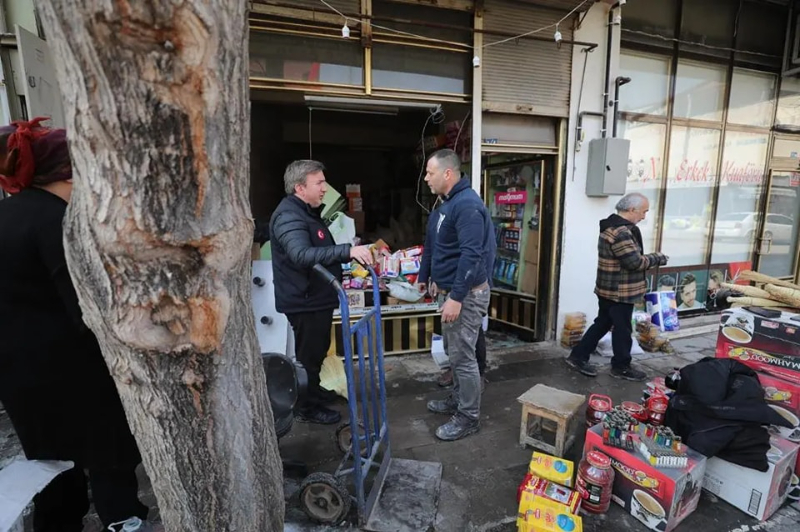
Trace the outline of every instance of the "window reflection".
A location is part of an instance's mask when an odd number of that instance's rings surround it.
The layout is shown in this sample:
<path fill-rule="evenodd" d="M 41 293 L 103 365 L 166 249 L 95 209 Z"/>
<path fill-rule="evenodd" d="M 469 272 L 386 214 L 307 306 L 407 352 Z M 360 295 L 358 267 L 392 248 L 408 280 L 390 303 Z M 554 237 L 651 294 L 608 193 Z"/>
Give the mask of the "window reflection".
<path fill-rule="evenodd" d="M 627 187 L 626 192 L 638 192 L 646 196 L 650 203 L 650 211 L 646 219 L 639 224 L 643 239 L 644 248 L 646 252 L 654 252 L 657 236 L 657 222 L 660 214 L 659 193 L 662 181 L 663 167 L 662 155 L 664 150 L 666 131 L 666 125 L 639 122 L 621 122 L 621 136 L 631 141 L 627 176 Z"/>

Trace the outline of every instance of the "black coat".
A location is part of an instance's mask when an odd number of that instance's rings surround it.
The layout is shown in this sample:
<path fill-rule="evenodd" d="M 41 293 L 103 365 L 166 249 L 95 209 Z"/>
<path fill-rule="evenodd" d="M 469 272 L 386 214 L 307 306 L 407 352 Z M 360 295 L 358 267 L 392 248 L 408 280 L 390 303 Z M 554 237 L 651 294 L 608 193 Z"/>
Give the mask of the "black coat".
<path fill-rule="evenodd" d="M 322 207 L 314 209 L 293 194 L 283 199 L 272 216 L 270 223 L 271 247 L 275 289 L 276 311 L 286 314 L 330 310 L 340 307 L 338 297 L 333 288 L 311 269 L 319 263 L 341 281 L 342 273 L 341 264 L 350 261 L 350 244 L 336 245 L 330 232 L 320 216 Z"/>
<path fill-rule="evenodd" d="M 30 188 L 0 202 L 0 398 L 10 417 L 27 458 L 70 460 L 88 468 L 136 465 L 140 460 L 136 444 L 130 432 L 118 394 L 94 335 L 83 323 L 76 295 L 67 269 L 62 241 L 62 223 L 67 205 L 62 199 L 41 189 Z"/>
<path fill-rule="evenodd" d="M 790 427 L 789 422 L 766 404 L 763 390 L 754 371 L 740 362 L 729 359 L 706 358 L 680 370 L 681 377 L 676 394 L 671 398 L 666 422 L 693 449 L 708 457 L 716 456 L 733 463 L 761 471 L 768 471 L 767 453 L 770 447 L 769 434 L 765 426 L 771 424 Z"/>

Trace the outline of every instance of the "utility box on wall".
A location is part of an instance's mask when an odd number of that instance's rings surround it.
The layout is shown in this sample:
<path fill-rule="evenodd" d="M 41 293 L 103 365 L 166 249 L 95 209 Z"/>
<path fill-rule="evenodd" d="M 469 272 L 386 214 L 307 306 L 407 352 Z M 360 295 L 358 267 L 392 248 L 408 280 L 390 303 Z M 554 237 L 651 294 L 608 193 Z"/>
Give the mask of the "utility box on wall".
<path fill-rule="evenodd" d="M 589 155 L 587 171 L 586 194 L 591 197 L 602 197 L 612 195 L 624 195 L 626 190 L 627 172 L 630 144 L 630 140 L 619 138 L 602 138 L 591 140 L 589 144 Z"/>

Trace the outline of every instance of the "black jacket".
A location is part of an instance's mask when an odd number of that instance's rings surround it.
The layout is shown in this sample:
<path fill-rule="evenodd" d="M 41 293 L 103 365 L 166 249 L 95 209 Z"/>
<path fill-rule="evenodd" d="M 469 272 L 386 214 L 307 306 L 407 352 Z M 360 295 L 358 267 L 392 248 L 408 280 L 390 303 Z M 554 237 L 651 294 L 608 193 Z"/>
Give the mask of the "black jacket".
<path fill-rule="evenodd" d="M 94 335 L 83 323 L 81 311 L 67 268 L 62 241 L 62 223 L 67 205 L 62 199 L 41 189 L 29 188 L 0 202 L 0 400 L 6 408 L 28 459 L 76 461 L 80 467 L 101 468 L 132 466 L 140 461 L 138 449 L 127 422 L 119 396 Z"/>
<path fill-rule="evenodd" d="M 769 466 L 766 456 L 770 446 L 768 432 L 764 425 L 772 424 L 790 426 L 789 422 L 769 406 L 764 399 L 764 392 L 754 371 L 740 362 L 729 359 L 706 358 L 680 370 L 681 378 L 676 393 L 670 401 L 666 422 L 693 449 L 708 457 L 715 456 L 736 464 L 761 471 L 767 471 Z"/>
<path fill-rule="evenodd" d="M 342 274 L 341 264 L 350 261 L 350 244 L 336 245 L 330 232 L 320 216 L 322 207 L 314 209 L 293 194 L 283 199 L 273 214 L 270 223 L 270 232 L 276 303 L 276 311 L 286 314 L 336 309 L 339 305 L 338 296 L 332 287 L 311 269 L 316 264 L 321 264 L 340 281 Z"/>

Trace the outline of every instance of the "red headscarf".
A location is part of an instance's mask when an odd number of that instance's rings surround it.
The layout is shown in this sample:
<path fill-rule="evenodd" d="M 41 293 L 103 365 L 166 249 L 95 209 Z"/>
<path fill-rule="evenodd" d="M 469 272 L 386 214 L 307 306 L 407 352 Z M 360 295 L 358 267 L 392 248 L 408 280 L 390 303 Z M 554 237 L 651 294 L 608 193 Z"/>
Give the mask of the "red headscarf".
<path fill-rule="evenodd" d="M 47 128 L 40 125 L 42 121 L 48 120 L 48 118 L 39 117 L 29 121 L 17 121 L 8 126 L 0 128 L 0 186 L 8 193 L 15 194 L 32 185 L 41 185 L 73 178 L 65 130 Z"/>

